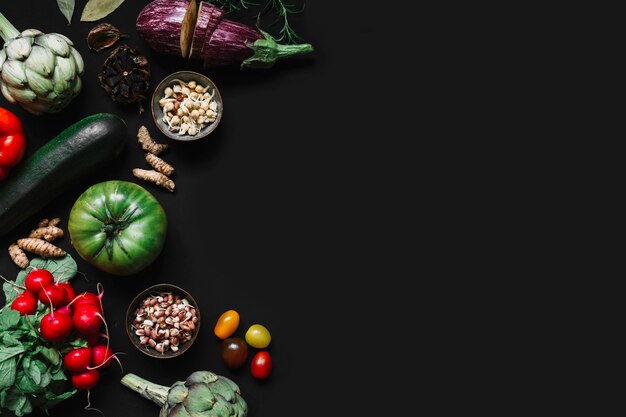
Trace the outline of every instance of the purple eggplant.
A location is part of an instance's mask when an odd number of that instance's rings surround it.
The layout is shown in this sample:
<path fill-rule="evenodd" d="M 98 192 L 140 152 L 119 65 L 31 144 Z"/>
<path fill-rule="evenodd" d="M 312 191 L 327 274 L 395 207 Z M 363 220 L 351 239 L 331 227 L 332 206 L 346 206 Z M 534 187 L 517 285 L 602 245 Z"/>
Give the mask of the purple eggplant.
<path fill-rule="evenodd" d="M 145 6 L 138 16 L 136 25 L 139 36 L 154 50 L 161 53 L 195 59 L 203 59 L 205 68 L 217 67 L 238 64 L 243 67 L 266 68 L 273 66 L 276 60 L 308 53 L 313 51 L 311 44 L 285 45 L 277 43 L 271 35 L 255 28 L 223 18 L 223 10 L 205 1 L 201 1 L 199 8 L 191 13 L 187 13 L 188 9 L 196 8 L 187 0 L 155 0 Z"/>

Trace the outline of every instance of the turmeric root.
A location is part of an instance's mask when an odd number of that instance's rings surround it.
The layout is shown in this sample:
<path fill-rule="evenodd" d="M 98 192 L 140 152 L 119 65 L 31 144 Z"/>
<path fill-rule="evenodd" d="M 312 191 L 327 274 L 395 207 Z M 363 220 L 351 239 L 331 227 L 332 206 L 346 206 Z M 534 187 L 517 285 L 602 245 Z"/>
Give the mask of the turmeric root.
<path fill-rule="evenodd" d="M 42 238 L 49 242 L 51 242 L 56 239 L 64 236 L 63 230 L 55 226 L 49 226 L 44 227 L 40 227 L 32 231 L 28 237 L 31 238 Z"/>
<path fill-rule="evenodd" d="M 133 175 L 138 178 L 146 181 L 151 182 L 168 190 L 173 192 L 175 187 L 175 183 L 165 175 L 161 173 L 154 170 L 146 170 L 135 168 L 137 169 L 133 169 Z"/>
<path fill-rule="evenodd" d="M 54 219 L 50 220 L 48 225 L 51 226 L 58 226 L 60 224 L 61 220 L 60 218 L 52 218 Z"/>
<path fill-rule="evenodd" d="M 41 220 L 38 225 L 38 228 L 45 227 L 49 225 L 49 219 L 45 218 Z"/>
<path fill-rule="evenodd" d="M 157 155 L 164 151 L 168 148 L 168 144 L 159 144 L 154 141 L 150 135 L 146 127 L 142 125 L 139 129 L 137 136 L 138 137 L 138 141 L 142 147 L 142 149 L 155 155 Z"/>
<path fill-rule="evenodd" d="M 29 264 L 29 260 L 26 255 L 24 251 L 16 244 L 9 245 L 9 253 L 11 258 L 16 265 L 22 269 L 28 268 Z"/>
<path fill-rule="evenodd" d="M 19 239 L 17 243 L 20 249 L 39 255 L 44 258 L 53 257 L 61 257 L 65 255 L 65 252 L 60 248 L 44 240 L 36 238 L 25 238 L 23 239 Z"/>
<path fill-rule="evenodd" d="M 157 171 L 169 177 L 174 173 L 174 168 L 162 159 L 155 155 L 151 153 L 146 153 L 145 158 L 148 163 Z"/>

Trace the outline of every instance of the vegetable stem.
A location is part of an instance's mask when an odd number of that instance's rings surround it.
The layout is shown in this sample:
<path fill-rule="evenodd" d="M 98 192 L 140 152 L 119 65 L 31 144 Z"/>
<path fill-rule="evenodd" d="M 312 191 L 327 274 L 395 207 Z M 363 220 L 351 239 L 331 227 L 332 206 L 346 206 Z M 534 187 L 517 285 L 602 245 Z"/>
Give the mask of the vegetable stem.
<path fill-rule="evenodd" d="M 134 374 L 131 373 L 124 376 L 121 380 L 121 384 L 140 394 L 141 396 L 154 402 L 161 407 L 164 405 L 167 400 L 167 395 L 169 391 L 169 387 L 159 385 L 148 381 Z"/>
<path fill-rule="evenodd" d="M 264 68 L 272 67 L 276 60 L 292 56 L 301 55 L 313 52 L 314 48 L 311 44 L 286 45 L 277 43 L 273 37 L 264 31 L 261 31 L 265 38 L 248 45 L 254 51 L 254 55 L 243 62 L 241 67 Z"/>
<path fill-rule="evenodd" d="M 16 38 L 20 33 L 4 16 L 1 12 L 0 15 L 0 35 L 5 42 L 11 39 Z"/>

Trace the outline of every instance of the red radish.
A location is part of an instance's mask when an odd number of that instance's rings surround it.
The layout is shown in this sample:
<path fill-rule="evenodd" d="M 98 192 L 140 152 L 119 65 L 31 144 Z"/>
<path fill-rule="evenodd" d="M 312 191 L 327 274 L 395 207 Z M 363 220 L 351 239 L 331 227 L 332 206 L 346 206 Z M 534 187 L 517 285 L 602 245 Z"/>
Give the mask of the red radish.
<path fill-rule="evenodd" d="M 58 307 L 67 304 L 68 300 L 66 290 L 62 287 L 56 284 L 52 284 L 43 287 L 39 292 L 38 297 L 39 301 L 45 304 L 51 304 L 55 307 Z"/>
<path fill-rule="evenodd" d="M 99 332 L 103 323 L 102 316 L 100 310 L 100 308 L 92 305 L 84 304 L 75 308 L 74 312 L 73 321 L 75 328 L 81 333 L 89 335 L 90 334 L 94 334 Z"/>
<path fill-rule="evenodd" d="M 11 303 L 11 308 L 19 312 L 21 316 L 27 315 L 31 315 L 35 313 L 37 309 L 37 300 L 30 295 L 21 294 Z"/>
<path fill-rule="evenodd" d="M 66 283 L 58 283 L 57 285 L 61 287 L 66 290 L 67 296 L 67 300 L 69 301 L 73 300 L 76 296 L 75 292 L 71 285 L 69 283 L 65 282 Z"/>
<path fill-rule="evenodd" d="M 73 301 L 71 307 L 75 310 L 82 305 L 89 305 L 96 306 L 99 310 L 101 307 L 101 298 L 103 294 L 97 295 L 93 293 L 87 292 L 83 292 L 75 297 Z"/>
<path fill-rule="evenodd" d="M 107 338 L 106 334 L 101 333 L 97 333 L 86 335 L 88 334 L 81 334 L 83 333 L 79 334 L 79 338 L 83 339 L 87 341 L 88 346 L 92 347 L 99 344 L 102 337 L 103 338 Z"/>
<path fill-rule="evenodd" d="M 45 315 L 41 320 L 40 327 L 40 331 L 44 339 L 52 342 L 61 341 L 71 333 L 73 327 L 72 325 L 72 317 L 62 314 L 56 314 L 52 312 Z"/>
<path fill-rule="evenodd" d="M 44 269 L 35 269 L 27 275 L 25 279 L 25 285 L 28 291 L 29 291 L 36 296 L 43 287 L 54 284 L 54 278 L 52 274 L 48 271 Z"/>
<path fill-rule="evenodd" d="M 92 349 L 85 347 L 81 348 L 77 348 L 70 351 L 64 355 L 63 362 L 66 368 L 71 372 L 80 372 L 86 370 L 89 366 L 92 360 Z"/>
<path fill-rule="evenodd" d="M 278 44 L 270 35 L 252 27 L 223 18 L 224 11 L 206 1 L 201 1 L 199 10 L 194 19 L 185 19 L 187 10 L 190 6 L 189 0 L 154 0 L 144 7 L 139 14 L 136 23 L 136 28 L 139 35 L 152 49 L 165 54 L 195 58 L 203 58 L 205 68 L 237 64 L 242 66 L 256 68 L 269 68 L 279 59 L 308 53 L 313 51 L 311 44 L 289 45 Z"/>
<path fill-rule="evenodd" d="M 96 368 L 105 367 L 109 366 L 113 359 L 114 359 L 114 355 L 111 349 L 105 345 L 100 344 L 92 347 L 92 357 L 91 366 Z"/>
<path fill-rule="evenodd" d="M 80 373 L 75 374 L 71 376 L 71 381 L 74 386 L 78 389 L 90 390 L 92 388 L 98 383 L 100 376 L 99 372 L 95 369 L 91 369 Z"/>
<path fill-rule="evenodd" d="M 72 312 L 70 308 L 66 305 L 66 306 L 61 307 L 54 310 L 55 312 L 61 314 L 66 315 L 71 317 L 73 313 Z"/>

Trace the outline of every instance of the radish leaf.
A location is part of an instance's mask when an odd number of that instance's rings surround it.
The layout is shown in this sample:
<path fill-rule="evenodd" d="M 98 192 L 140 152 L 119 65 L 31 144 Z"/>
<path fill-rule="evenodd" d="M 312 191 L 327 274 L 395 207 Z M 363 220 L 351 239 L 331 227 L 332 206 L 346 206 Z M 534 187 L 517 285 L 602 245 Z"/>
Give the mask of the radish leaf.
<path fill-rule="evenodd" d="M 125 0 L 89 0 L 85 6 L 82 13 L 80 21 L 96 21 L 105 17 L 119 7 Z"/>
<path fill-rule="evenodd" d="M 63 15 L 64 15 L 68 22 L 68 25 L 71 24 L 71 20 L 74 12 L 75 6 L 75 0 L 57 0 L 57 3 L 60 10 Z"/>
<path fill-rule="evenodd" d="M 77 265 L 73 258 L 68 253 L 63 257 L 59 258 L 43 259 L 38 257 L 31 260 L 30 266 L 40 269 L 47 269 L 54 277 L 57 282 L 67 282 L 75 276 L 77 272 Z M 18 285 L 24 286 L 25 279 L 30 270 L 30 269 L 19 272 L 15 283 Z"/>

